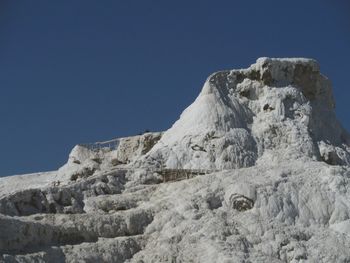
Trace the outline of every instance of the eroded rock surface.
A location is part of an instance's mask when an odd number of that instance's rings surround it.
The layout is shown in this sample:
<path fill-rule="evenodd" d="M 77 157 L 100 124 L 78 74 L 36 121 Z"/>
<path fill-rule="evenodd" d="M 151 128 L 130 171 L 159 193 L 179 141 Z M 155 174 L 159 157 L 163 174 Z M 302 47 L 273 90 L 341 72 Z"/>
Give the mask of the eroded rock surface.
<path fill-rule="evenodd" d="M 207 80 L 198 98 L 182 114 L 177 122 L 165 133 L 151 133 L 94 144 L 78 145 L 72 150 L 67 163 L 57 171 L 46 173 L 0 178 L 0 262 L 199 262 L 350 262 L 350 137 L 335 118 L 332 90 L 329 80 L 321 74 L 317 62 L 310 59 L 281 59 L 261 58 L 247 69 L 231 70 L 214 73 Z"/>

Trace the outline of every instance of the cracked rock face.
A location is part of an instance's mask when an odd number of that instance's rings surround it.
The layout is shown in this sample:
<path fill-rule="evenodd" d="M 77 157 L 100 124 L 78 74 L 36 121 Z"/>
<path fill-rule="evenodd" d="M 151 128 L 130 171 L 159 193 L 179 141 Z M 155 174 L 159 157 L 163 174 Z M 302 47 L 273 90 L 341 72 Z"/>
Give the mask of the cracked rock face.
<path fill-rule="evenodd" d="M 220 71 L 209 76 L 199 96 L 181 115 L 178 121 L 164 133 L 151 133 L 114 140 L 112 146 L 78 145 L 72 150 L 67 163 L 57 171 L 0 178 L 0 262 L 199 262 L 350 262 L 350 137 L 335 118 L 332 90 L 329 80 L 321 74 L 317 62 L 310 59 L 283 59 L 261 58 L 247 69 Z"/>

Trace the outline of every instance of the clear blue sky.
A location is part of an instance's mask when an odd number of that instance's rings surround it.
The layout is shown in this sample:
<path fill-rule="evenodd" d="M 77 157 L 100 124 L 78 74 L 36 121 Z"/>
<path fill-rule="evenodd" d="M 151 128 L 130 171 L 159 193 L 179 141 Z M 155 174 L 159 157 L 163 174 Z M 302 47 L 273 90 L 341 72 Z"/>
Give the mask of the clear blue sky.
<path fill-rule="evenodd" d="M 347 0 L 239 1 L 192 1 L 186 0 L 168 1 L 64 0 L 54 1 L 40 0 L 30 1 L 0 0 L 0 136 L 1 140 L 0 163 L 0 176 L 58 169 L 66 160 L 70 149 L 77 143 L 90 142 L 139 133 L 147 129 L 155 131 L 167 129 L 178 117 L 182 110 L 194 100 L 208 75 L 216 70 L 247 67 L 260 56 L 283 57 L 312 57 L 320 62 L 322 72 L 332 79 L 337 105 L 337 115 L 345 127 L 350 130 L 349 102 L 350 96 L 349 78 L 350 72 L 350 4 Z"/>

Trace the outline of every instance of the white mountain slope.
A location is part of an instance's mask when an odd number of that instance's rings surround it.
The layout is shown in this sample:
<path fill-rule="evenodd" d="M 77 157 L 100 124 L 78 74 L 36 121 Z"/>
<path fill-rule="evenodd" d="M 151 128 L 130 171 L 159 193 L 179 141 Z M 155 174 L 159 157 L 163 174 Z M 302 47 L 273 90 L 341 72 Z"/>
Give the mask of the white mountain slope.
<path fill-rule="evenodd" d="M 164 133 L 152 133 L 115 140 L 113 147 L 102 144 L 75 146 L 66 164 L 56 172 L 0 178 L 0 261 L 7 262 L 229 262 L 350 262 L 350 136 L 336 120 L 330 81 L 320 73 L 316 61 L 308 59 L 279 59 L 261 58 L 247 69 L 217 72 L 209 77 L 196 101 L 186 109 L 176 123 Z"/>
<path fill-rule="evenodd" d="M 327 153 L 337 159 L 329 161 L 341 164 L 350 164 L 350 156 L 346 148 L 346 134 L 337 122 L 334 112 L 334 105 L 330 83 L 327 78 L 319 74 L 319 69 L 316 61 L 304 59 L 277 59 L 261 58 L 248 69 L 218 72 L 210 76 L 204 85 L 203 90 L 193 104 L 185 110 L 178 121 L 167 131 L 159 142 L 146 157 L 162 156 L 165 161 L 166 166 L 175 168 L 179 167 L 192 168 L 227 169 L 253 166 L 259 158 L 280 159 L 298 158 L 303 156 L 315 159 L 328 158 Z M 332 153 L 337 152 L 338 157 Z"/>

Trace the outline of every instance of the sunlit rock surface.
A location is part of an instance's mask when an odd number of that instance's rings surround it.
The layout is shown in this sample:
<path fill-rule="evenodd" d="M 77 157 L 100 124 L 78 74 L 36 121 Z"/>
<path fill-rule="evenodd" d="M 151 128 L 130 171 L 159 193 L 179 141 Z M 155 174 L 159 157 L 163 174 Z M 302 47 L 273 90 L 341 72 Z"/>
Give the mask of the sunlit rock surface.
<path fill-rule="evenodd" d="M 151 133 L 94 144 L 78 145 L 70 153 L 67 163 L 57 171 L 27 175 L 0 178 L 0 262 L 9 262 L 226 262 L 350 262 L 350 137 L 337 120 L 334 111 L 335 106 L 330 81 L 321 74 L 316 61 L 302 58 L 284 59 L 261 58 L 247 69 L 220 71 L 209 76 L 199 96 L 182 114 L 172 127 L 163 133 Z"/>

